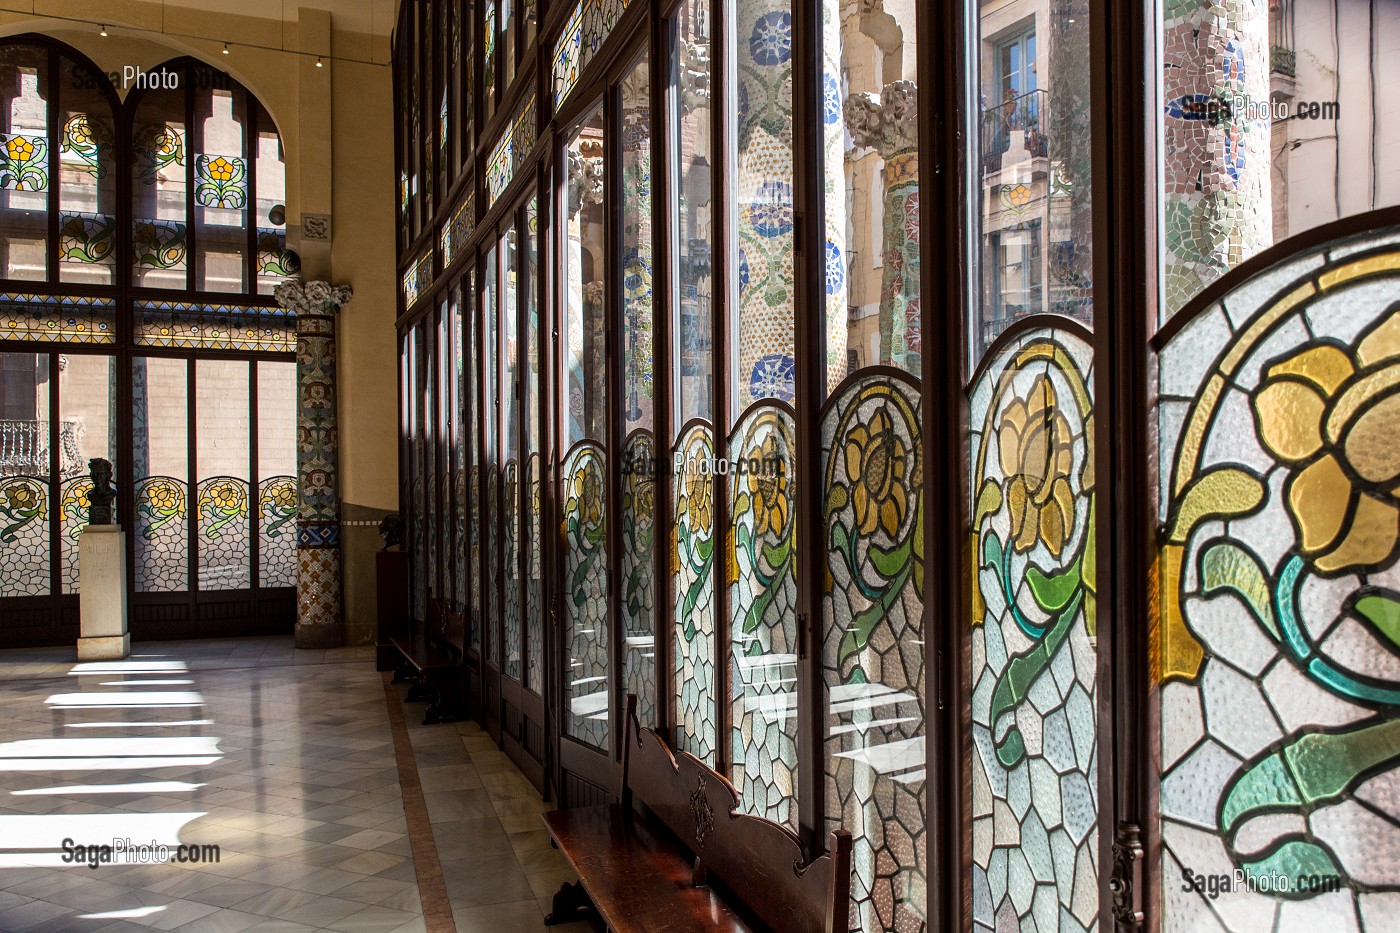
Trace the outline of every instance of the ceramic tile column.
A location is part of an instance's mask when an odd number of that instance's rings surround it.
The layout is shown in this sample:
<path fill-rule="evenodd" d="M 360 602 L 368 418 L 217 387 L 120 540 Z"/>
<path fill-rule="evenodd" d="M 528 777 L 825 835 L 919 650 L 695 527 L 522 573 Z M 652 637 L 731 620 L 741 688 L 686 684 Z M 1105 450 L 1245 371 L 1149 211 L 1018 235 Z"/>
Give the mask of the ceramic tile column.
<path fill-rule="evenodd" d="M 867 92 L 849 95 L 845 103 L 845 124 L 856 146 L 874 148 L 884 161 L 882 271 L 879 319 L 881 362 L 918 375 L 921 367 L 920 274 L 918 210 L 917 89 L 913 81 L 901 80 L 886 84 L 879 96 Z"/>
<path fill-rule="evenodd" d="M 342 611 L 338 478 L 335 348 L 335 317 L 340 307 L 351 299 L 351 287 L 319 281 L 292 281 L 279 286 L 274 294 L 280 306 L 297 313 L 297 370 L 298 392 L 297 441 L 299 495 L 298 512 L 298 565 L 296 645 L 302 648 L 322 648 L 343 645 L 345 633 Z"/>
<path fill-rule="evenodd" d="M 1164 258 L 1166 312 L 1170 316 L 1219 275 L 1272 244 L 1270 124 L 1266 119 L 1255 119 L 1244 102 L 1264 108 L 1270 99 L 1269 18 L 1266 3 L 1172 4 L 1164 12 L 1164 218 L 1166 254 Z"/>

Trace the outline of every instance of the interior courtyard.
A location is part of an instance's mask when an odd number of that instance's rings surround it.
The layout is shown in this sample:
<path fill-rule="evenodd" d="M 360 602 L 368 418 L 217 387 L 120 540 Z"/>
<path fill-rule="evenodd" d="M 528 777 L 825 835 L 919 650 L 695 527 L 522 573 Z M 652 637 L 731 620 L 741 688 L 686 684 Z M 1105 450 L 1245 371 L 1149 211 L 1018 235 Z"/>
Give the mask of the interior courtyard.
<path fill-rule="evenodd" d="M 1400 0 L 244 0 L 0 0 L 0 933 L 468 933 L 521 930 L 830 933 L 1371 933 L 1396 929 L 1400 902 L 1400 68 Z"/>

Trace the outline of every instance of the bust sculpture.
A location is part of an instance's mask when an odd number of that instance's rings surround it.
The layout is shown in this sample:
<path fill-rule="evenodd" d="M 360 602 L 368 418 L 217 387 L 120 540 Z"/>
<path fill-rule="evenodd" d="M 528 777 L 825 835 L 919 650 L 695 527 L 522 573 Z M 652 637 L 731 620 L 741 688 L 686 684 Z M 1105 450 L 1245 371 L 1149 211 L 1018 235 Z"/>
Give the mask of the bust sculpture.
<path fill-rule="evenodd" d="M 116 491 L 112 484 L 113 469 L 110 462 L 102 458 L 91 458 L 88 463 L 93 487 L 88 494 L 89 508 L 89 525 L 113 525 L 112 504 L 116 495 Z"/>
<path fill-rule="evenodd" d="M 381 521 L 379 528 L 379 533 L 383 541 L 382 551 L 401 545 L 402 539 L 402 519 L 398 513 L 389 513 Z"/>

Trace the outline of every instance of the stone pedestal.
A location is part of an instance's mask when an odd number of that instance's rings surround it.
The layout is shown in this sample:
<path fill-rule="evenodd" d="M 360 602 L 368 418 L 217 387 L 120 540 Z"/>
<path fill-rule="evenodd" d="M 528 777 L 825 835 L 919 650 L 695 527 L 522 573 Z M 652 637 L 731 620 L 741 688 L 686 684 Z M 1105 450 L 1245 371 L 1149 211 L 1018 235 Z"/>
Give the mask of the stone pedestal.
<path fill-rule="evenodd" d="M 79 543 L 80 603 L 80 635 L 78 646 L 78 661 L 122 660 L 130 655 L 130 639 L 128 631 L 126 553 L 125 537 L 118 525 L 90 525 L 82 532 Z"/>

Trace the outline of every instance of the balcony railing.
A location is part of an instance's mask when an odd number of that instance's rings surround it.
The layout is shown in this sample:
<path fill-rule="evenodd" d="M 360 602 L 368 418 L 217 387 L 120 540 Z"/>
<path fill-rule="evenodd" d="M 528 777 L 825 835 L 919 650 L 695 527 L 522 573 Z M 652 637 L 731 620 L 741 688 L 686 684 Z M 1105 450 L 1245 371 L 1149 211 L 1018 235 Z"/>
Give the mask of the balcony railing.
<path fill-rule="evenodd" d="M 981 147 L 983 175 L 999 173 L 1005 165 L 1029 159 L 1049 159 L 1051 151 L 1051 141 L 1048 133 L 1050 110 L 1049 93 L 1043 90 L 1036 90 L 1005 100 L 1002 104 L 984 109 L 981 121 Z"/>
<path fill-rule="evenodd" d="M 1022 318 L 1043 309 L 1036 308 L 1028 312 L 982 321 L 981 326 L 981 347 L 984 349 L 989 346 L 1008 328 Z M 1051 312 L 1077 321 L 1088 327 L 1092 327 L 1092 313 L 1080 307 L 1072 310 L 1056 308 Z"/>
<path fill-rule="evenodd" d="M 0 476 L 28 475 L 35 476 L 48 476 L 50 468 L 50 420 L 0 420 Z M 61 475 L 67 476 L 86 471 L 86 465 L 82 459 L 79 442 L 82 427 L 75 421 L 64 421 L 59 424 Z"/>

